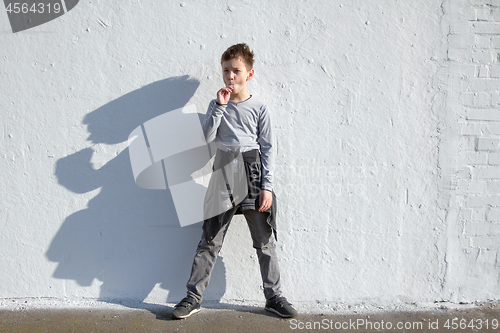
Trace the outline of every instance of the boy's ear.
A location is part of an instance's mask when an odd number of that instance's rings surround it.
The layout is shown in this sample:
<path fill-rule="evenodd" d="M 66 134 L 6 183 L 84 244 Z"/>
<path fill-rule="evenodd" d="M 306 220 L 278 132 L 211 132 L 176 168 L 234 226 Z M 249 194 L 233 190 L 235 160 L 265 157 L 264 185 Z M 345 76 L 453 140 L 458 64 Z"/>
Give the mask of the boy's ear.
<path fill-rule="evenodd" d="M 248 73 L 246 82 L 247 81 L 249 81 L 253 78 L 254 74 L 254 69 L 251 69 Z"/>

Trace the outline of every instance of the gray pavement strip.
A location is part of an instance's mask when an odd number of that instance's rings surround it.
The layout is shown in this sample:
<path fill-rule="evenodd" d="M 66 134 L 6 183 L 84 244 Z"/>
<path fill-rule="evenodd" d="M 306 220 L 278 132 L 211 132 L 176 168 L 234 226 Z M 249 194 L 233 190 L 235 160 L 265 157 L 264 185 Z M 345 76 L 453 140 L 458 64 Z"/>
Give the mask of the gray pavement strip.
<path fill-rule="evenodd" d="M 491 332 L 500 331 L 500 307 L 498 303 L 491 302 L 480 306 L 457 309 L 446 308 L 420 311 L 384 312 L 356 314 L 357 313 L 300 314 L 297 318 L 283 319 L 269 313 L 260 307 L 242 306 L 231 309 L 223 309 L 205 308 L 200 312 L 184 320 L 174 320 L 170 319 L 171 307 L 160 307 L 153 309 L 90 309 L 46 310 L 42 309 L 20 310 L 0 310 L 0 332 L 161 332 L 314 332 L 318 331 L 339 332 Z"/>

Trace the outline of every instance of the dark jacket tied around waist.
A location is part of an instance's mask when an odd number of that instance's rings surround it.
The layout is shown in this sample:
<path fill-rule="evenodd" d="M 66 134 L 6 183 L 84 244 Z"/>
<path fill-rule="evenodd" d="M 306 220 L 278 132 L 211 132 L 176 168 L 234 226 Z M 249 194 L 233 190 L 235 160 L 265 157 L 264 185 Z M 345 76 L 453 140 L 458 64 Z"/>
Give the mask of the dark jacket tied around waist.
<path fill-rule="evenodd" d="M 213 168 L 213 172 L 205 198 L 205 217 L 203 227 L 204 236 L 207 241 L 211 241 L 222 227 L 231 220 L 234 214 L 242 214 L 242 210 L 249 209 L 258 209 L 262 177 L 260 155 L 259 151 L 256 149 L 241 153 L 228 151 L 228 152 L 218 149 L 215 158 Z M 277 238 L 276 223 L 276 213 L 277 205 L 275 193 L 271 192 L 273 200 L 270 208 L 264 212 L 267 216 L 267 223 L 272 227 L 276 240 Z M 220 204 L 226 197 L 225 206 Z"/>

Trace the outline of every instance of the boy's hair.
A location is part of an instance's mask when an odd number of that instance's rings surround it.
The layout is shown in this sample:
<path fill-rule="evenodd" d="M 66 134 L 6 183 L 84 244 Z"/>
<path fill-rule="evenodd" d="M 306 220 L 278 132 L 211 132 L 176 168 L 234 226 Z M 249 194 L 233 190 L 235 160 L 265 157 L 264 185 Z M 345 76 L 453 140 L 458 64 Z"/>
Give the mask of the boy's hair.
<path fill-rule="evenodd" d="M 254 59 L 254 55 L 248 46 L 244 43 L 240 43 L 232 46 L 227 49 L 223 54 L 221 58 L 221 64 L 226 61 L 230 60 L 234 58 L 241 57 L 246 65 L 247 69 L 249 70 L 253 68 Z"/>

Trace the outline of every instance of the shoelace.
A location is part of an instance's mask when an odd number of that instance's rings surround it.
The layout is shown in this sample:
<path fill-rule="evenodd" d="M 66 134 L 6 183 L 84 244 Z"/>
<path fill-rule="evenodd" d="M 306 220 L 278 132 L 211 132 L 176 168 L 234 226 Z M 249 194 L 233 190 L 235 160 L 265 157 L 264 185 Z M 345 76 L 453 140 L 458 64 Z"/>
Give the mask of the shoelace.
<path fill-rule="evenodd" d="M 277 304 L 281 306 L 286 305 L 290 305 L 290 303 L 286 300 L 287 299 L 283 297 L 279 297 L 275 300 L 276 304 Z"/>
<path fill-rule="evenodd" d="M 194 304 L 195 300 L 189 297 L 184 297 L 186 298 L 183 298 L 179 304 L 179 306 L 183 306 L 187 307 Z"/>

